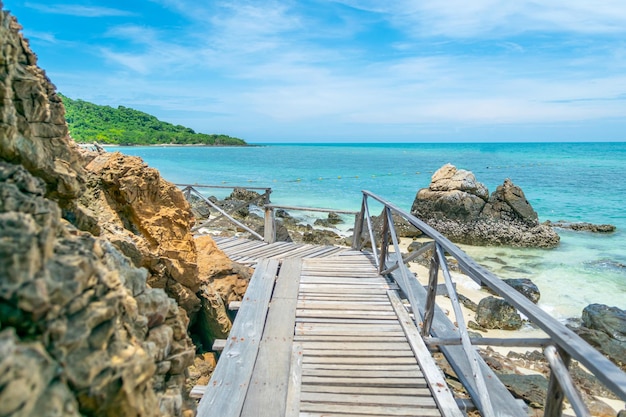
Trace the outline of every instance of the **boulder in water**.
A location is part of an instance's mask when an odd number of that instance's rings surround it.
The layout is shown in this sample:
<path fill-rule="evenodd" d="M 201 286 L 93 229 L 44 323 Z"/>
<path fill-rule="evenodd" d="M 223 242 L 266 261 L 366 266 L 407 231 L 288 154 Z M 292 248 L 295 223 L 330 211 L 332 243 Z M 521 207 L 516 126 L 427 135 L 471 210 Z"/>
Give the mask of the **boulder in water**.
<path fill-rule="evenodd" d="M 509 303 L 506 300 L 490 296 L 481 300 L 476 311 L 476 322 L 481 326 L 488 329 L 517 330 L 523 325 L 522 320 L 516 309 Z"/>
<path fill-rule="evenodd" d="M 454 242 L 475 245 L 504 245 L 522 247 L 541 247 L 548 248 L 558 246 L 559 237 L 550 226 L 539 224 L 537 214 L 532 208 L 520 187 L 514 185 L 509 178 L 489 196 L 487 188 L 469 171 L 459 170 L 451 164 L 446 164 L 433 175 L 429 187 L 419 190 L 411 208 L 412 214 L 424 221 Z"/>

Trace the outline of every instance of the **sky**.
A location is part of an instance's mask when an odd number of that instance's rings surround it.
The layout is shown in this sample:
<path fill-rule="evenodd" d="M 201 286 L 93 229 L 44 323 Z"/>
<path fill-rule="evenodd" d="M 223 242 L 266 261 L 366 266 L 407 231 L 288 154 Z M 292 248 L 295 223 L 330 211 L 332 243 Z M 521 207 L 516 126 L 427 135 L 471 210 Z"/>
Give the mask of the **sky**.
<path fill-rule="evenodd" d="M 115 107 L 122 105 L 150 113 L 167 122 L 188 126 L 199 132 L 228 134 L 253 143 L 292 142 L 421 142 L 626 141 L 626 6 L 623 0 L 471 0 L 304 0 L 300 1 L 188 0 L 4 0 L 4 8 L 17 17 L 42 67 L 60 92 L 70 97 Z"/>

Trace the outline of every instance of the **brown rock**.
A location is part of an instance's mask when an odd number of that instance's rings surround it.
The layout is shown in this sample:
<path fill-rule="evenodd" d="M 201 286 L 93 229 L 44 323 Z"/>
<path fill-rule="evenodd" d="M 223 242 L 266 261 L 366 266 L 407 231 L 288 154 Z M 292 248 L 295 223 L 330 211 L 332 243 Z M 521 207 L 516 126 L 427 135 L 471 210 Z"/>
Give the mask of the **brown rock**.
<path fill-rule="evenodd" d="M 429 187 L 419 190 L 411 208 L 411 213 L 455 242 L 474 245 L 503 245 L 523 247 L 556 247 L 559 242 L 559 237 L 549 225 L 538 224 L 536 213 L 526 199 L 522 190 L 507 179 L 490 197 L 485 186 L 477 181 L 471 172 L 457 169 L 448 163 L 433 174 Z"/>

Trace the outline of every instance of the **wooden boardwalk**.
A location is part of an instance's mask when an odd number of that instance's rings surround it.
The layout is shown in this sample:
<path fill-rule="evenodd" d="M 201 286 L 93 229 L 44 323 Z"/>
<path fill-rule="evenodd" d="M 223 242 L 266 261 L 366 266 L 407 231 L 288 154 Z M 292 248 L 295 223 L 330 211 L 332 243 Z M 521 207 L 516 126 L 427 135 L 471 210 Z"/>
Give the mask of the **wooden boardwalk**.
<path fill-rule="evenodd" d="M 277 242 L 269 244 L 263 241 L 244 239 L 233 237 L 214 237 L 214 239 L 220 249 L 225 252 L 230 259 L 239 263 L 250 265 L 256 264 L 260 258 L 276 259 L 280 260 L 290 258 L 323 258 L 340 255 L 344 256 L 357 255 L 363 255 L 363 252 L 353 250 L 349 248 L 329 245 L 300 244 L 291 242 Z"/>
<path fill-rule="evenodd" d="M 273 244 L 262 247 L 246 246 L 256 252 L 240 252 L 242 246 L 229 239 L 218 239 L 218 245 L 228 254 L 257 264 L 254 276 L 247 291 L 224 350 L 199 405 L 198 415 L 222 417 L 241 416 L 463 416 L 407 311 L 399 298 L 396 285 L 378 274 L 370 255 L 344 248 L 323 247 L 309 248 Z"/>

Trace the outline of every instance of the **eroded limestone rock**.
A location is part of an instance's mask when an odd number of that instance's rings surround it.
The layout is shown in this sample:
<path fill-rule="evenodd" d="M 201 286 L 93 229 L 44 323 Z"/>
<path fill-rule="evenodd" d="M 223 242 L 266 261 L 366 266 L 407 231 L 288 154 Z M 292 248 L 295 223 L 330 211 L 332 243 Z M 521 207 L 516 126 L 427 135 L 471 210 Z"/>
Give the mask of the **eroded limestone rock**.
<path fill-rule="evenodd" d="M 168 392 L 168 382 L 184 376 L 185 367 L 193 360 L 194 348 L 186 332 L 187 318 L 163 291 L 146 287 L 146 271 L 135 267 L 107 241 L 78 230 L 61 218 L 61 211 L 56 203 L 44 197 L 45 183 L 29 174 L 23 167 L 0 161 L 0 260 L 0 277 L 0 326 L 3 330 L 0 337 L 0 367 L 6 370 L 2 374 L 9 382 L 0 386 L 0 410 L 0 415 L 34 415 L 34 410 L 42 410 L 50 394 L 54 408 L 65 410 L 62 414 L 128 415 L 133 416 L 180 415 L 159 412 L 183 401 L 182 383 Z M 22 389 L 29 394 L 25 397 L 15 393 Z M 45 409 L 44 416 L 53 409 Z"/>
<path fill-rule="evenodd" d="M 447 164 L 434 173 L 429 188 L 419 189 L 410 212 L 455 242 L 476 245 L 502 245 L 528 247 L 556 247 L 559 242 L 559 237 L 549 225 L 539 224 L 537 214 L 526 199 L 522 190 L 508 179 L 489 196 L 487 188 L 475 178 L 471 172 L 464 170 L 457 170 L 452 164 Z"/>

